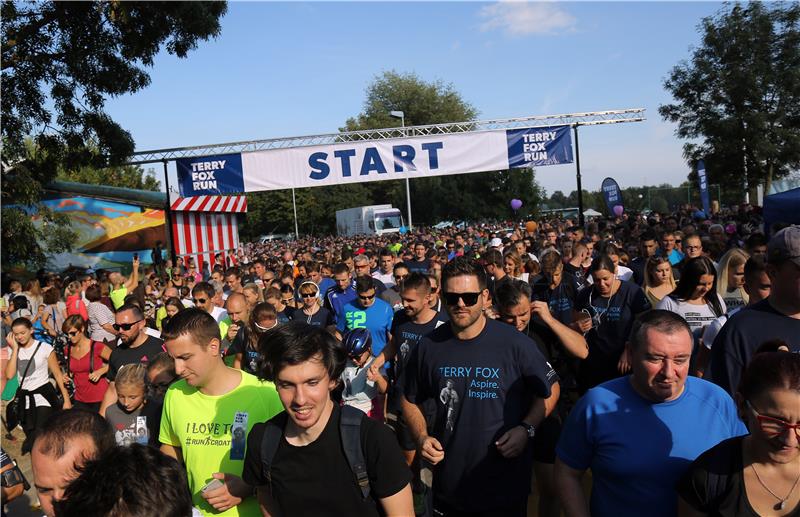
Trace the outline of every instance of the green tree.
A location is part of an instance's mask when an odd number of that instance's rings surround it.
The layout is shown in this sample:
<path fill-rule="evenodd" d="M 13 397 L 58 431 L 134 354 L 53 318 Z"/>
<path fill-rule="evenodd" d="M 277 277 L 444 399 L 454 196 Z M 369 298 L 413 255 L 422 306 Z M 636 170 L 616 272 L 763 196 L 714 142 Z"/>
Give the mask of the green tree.
<path fill-rule="evenodd" d="M 202 41 L 220 34 L 219 19 L 227 10 L 226 2 L 126 2 L 116 1 L 54 2 L 21 2 L 5 0 L 0 7 L 3 24 L 1 51 L 3 92 L 0 108 L 2 116 L 2 258 L 4 265 L 24 263 L 34 266 L 42 264 L 44 255 L 40 242 L 45 243 L 49 252 L 67 251 L 75 240 L 63 218 L 54 217 L 40 230 L 35 230 L 29 217 L 10 204 L 39 209 L 43 186 L 57 177 L 59 171 L 79 171 L 83 166 L 101 169 L 122 164 L 135 148 L 132 137 L 103 110 L 106 98 L 135 92 L 149 85 L 150 79 L 147 71 L 162 48 L 179 57 L 185 57 Z M 32 138 L 36 152 L 31 152 L 26 145 L 26 138 Z"/>
<path fill-rule="evenodd" d="M 125 165 L 99 169 L 89 166 L 85 166 L 73 171 L 59 171 L 56 178 L 58 180 L 90 184 L 94 184 L 142 190 L 155 191 L 160 190 L 160 181 L 156 178 L 154 169 L 145 170 L 141 167 L 136 165 Z"/>
<path fill-rule="evenodd" d="M 783 176 L 800 165 L 800 31 L 797 24 L 800 19 L 800 4 L 750 2 L 743 6 L 739 4 L 727 5 L 715 16 L 704 18 L 701 23 L 702 42 L 692 53 L 690 60 L 682 62 L 672 69 L 664 84 L 677 102 L 660 106 L 658 111 L 664 119 L 678 124 L 676 135 L 689 141 L 684 145 L 684 156 L 692 167 L 698 159 L 704 158 L 710 183 L 728 185 L 727 193 L 741 199 L 743 193 L 759 184 L 769 185 L 772 180 Z M 696 185 L 696 173 L 691 173 L 689 179 Z"/>

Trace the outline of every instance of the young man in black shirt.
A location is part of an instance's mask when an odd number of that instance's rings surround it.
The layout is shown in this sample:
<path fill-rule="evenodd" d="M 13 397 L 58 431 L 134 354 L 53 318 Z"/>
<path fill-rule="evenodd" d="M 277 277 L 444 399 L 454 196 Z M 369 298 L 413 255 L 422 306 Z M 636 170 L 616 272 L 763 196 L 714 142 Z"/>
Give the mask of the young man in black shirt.
<path fill-rule="evenodd" d="M 442 269 L 443 296 L 451 324 L 441 326 L 423 339 L 412 353 L 403 376 L 403 414 L 424 459 L 435 465 L 433 480 L 434 506 L 440 515 L 526 516 L 532 466 L 532 448 L 529 443 L 545 414 L 544 399 L 550 396 L 550 378 L 555 375 L 534 343 L 511 326 L 487 319 L 482 311 L 488 300 L 485 272 L 478 262 L 459 256 Z M 432 434 L 428 433 L 421 406 L 432 399 L 436 406 Z"/>
<path fill-rule="evenodd" d="M 346 407 L 342 408 L 331 399 L 331 392 L 336 388 L 344 366 L 345 350 L 325 329 L 294 322 L 275 328 L 263 342 L 263 351 L 269 376 L 274 382 L 285 410 L 267 423 L 256 424 L 248 435 L 243 478 L 246 483 L 257 487 L 258 498 L 263 512 L 274 517 L 302 515 L 342 515 L 379 516 L 379 504 L 386 516 L 405 516 L 414 514 L 409 480 L 411 476 L 391 430 L 381 423 L 362 416 L 359 427 L 361 449 L 369 482 L 369 493 L 365 496 L 345 453 L 341 423 Z M 265 437 L 271 426 L 282 430 L 277 445 L 268 443 L 274 450 L 268 473 L 264 467 Z"/>

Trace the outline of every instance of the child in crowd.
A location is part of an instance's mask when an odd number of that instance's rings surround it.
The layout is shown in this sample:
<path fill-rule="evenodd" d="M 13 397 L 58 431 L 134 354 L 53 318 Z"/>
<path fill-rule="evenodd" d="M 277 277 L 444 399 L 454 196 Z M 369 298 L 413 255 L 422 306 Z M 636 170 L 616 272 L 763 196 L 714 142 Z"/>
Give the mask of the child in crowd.
<path fill-rule="evenodd" d="M 117 404 L 110 406 L 106 411 L 106 418 L 114 430 L 117 445 L 129 445 L 133 443 L 139 443 L 143 445 L 147 445 L 152 435 L 153 423 L 148 423 L 148 415 L 144 414 L 144 410 L 146 403 L 145 390 L 146 384 L 145 380 L 147 365 L 140 363 L 126 365 L 119 369 L 115 379 L 115 385 L 118 397 Z"/>
<path fill-rule="evenodd" d="M 370 367 L 375 358 L 372 353 L 370 330 L 363 328 L 349 330 L 343 337 L 342 343 L 348 355 L 348 359 L 341 377 L 343 386 L 342 403 L 355 407 L 367 414 L 371 418 L 383 422 L 384 418 L 383 403 L 385 394 L 388 388 L 388 381 L 382 374 L 371 372 Z"/>

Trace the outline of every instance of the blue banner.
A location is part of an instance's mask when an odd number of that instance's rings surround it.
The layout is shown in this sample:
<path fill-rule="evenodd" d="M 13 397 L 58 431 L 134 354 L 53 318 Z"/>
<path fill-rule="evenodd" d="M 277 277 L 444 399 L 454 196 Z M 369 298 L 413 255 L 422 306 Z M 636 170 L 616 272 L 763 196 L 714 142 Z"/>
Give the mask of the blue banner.
<path fill-rule="evenodd" d="M 601 188 L 609 215 L 613 215 L 620 216 L 622 212 L 623 203 L 621 191 L 617 182 L 612 178 L 608 177 L 603 180 Z M 622 207 L 615 212 L 615 206 L 619 206 Z M 617 211 L 621 212 L 618 215 Z"/>
<path fill-rule="evenodd" d="M 558 126 L 545 128 L 531 128 L 506 131 L 508 146 L 508 156 L 509 168 L 520 168 L 564 164 L 573 162 L 573 153 L 569 126 Z"/>
<path fill-rule="evenodd" d="M 181 196 L 186 197 L 201 195 L 216 195 L 240 193 L 245 192 L 241 154 L 229 154 L 176 160 L 179 187 Z"/>
<path fill-rule="evenodd" d="M 706 217 L 710 217 L 711 212 L 710 209 L 710 204 L 706 172 L 704 162 L 704 160 L 699 160 L 697 164 L 697 172 L 699 183 L 700 193 L 703 210 L 705 213 Z"/>

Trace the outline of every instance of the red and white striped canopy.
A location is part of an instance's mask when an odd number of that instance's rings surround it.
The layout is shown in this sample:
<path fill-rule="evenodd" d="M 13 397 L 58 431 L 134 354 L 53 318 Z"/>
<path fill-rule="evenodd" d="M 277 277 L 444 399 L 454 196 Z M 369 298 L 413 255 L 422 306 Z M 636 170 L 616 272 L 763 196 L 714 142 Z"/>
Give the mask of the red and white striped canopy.
<path fill-rule="evenodd" d="M 209 196 L 179 197 L 171 204 L 172 211 L 215 212 L 244 213 L 247 211 L 247 203 L 246 196 L 219 196 L 207 195 Z"/>

